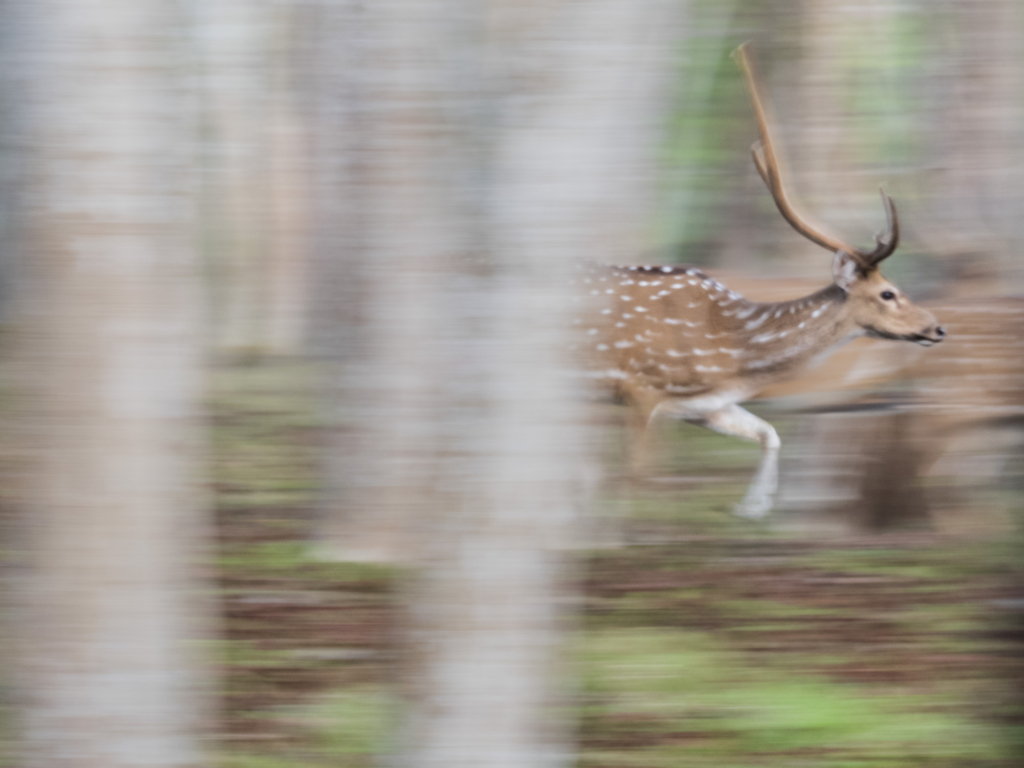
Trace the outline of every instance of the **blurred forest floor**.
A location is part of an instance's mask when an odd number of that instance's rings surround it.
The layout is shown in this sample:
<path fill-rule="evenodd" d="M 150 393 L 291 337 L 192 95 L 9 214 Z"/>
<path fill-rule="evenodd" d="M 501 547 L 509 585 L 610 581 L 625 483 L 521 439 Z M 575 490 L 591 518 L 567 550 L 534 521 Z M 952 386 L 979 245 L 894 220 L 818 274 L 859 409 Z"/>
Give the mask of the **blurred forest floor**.
<path fill-rule="evenodd" d="M 667 768 L 671 766 L 929 766 L 934 768 L 1016 766 L 1024 750 L 1024 615 L 1019 576 L 1020 542 L 958 540 L 927 531 L 826 538 L 796 534 L 735 518 L 728 513 L 753 471 L 757 449 L 703 430 L 684 430 L 673 441 L 672 469 L 681 479 L 648 483 L 625 498 L 604 498 L 605 508 L 630 511 L 624 534 L 631 545 L 597 551 L 588 557 L 575 648 L 582 766 L 589 768 Z M 219 541 L 217 564 L 225 621 L 221 768 L 369 767 L 393 722 L 394 639 L 399 578 L 387 567 L 317 563 L 307 558 L 304 542 L 314 504 L 318 429 L 310 369 L 290 362 L 224 367 L 217 373 L 212 404 Z"/>

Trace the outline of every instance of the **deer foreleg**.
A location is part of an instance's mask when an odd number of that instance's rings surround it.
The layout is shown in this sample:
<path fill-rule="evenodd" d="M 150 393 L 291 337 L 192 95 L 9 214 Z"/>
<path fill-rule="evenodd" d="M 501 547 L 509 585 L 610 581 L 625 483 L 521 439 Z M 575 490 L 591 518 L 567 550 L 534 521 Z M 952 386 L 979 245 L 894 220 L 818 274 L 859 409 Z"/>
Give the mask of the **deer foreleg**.
<path fill-rule="evenodd" d="M 741 407 L 734 404 L 696 418 L 687 418 L 686 420 L 723 434 L 758 442 L 762 447 L 762 454 L 759 466 L 743 500 L 735 508 L 735 513 L 746 518 L 761 518 L 770 511 L 778 484 L 778 454 L 781 443 L 776 430 L 768 423 Z"/>

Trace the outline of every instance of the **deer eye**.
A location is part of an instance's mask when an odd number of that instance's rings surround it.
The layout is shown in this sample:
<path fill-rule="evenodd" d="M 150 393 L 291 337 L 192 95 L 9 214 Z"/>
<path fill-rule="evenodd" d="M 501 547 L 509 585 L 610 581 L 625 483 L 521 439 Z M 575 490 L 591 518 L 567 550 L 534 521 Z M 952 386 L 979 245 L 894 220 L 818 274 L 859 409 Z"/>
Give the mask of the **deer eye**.
<path fill-rule="evenodd" d="M 881 293 L 880 296 L 883 300 L 892 300 L 896 298 L 894 292 L 886 290 Z"/>

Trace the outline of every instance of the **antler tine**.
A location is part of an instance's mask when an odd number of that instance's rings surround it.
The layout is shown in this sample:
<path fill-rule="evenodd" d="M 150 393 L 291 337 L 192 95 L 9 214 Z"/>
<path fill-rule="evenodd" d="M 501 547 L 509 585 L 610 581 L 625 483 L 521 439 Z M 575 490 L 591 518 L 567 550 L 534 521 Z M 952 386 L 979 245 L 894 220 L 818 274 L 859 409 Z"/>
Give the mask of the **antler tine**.
<path fill-rule="evenodd" d="M 871 252 L 863 255 L 871 265 L 876 265 L 889 256 L 895 251 L 899 244 L 900 234 L 899 220 L 895 204 L 891 197 L 885 191 L 881 186 L 879 190 L 886 216 L 887 222 L 887 232 L 876 234 L 876 248 Z"/>
<path fill-rule="evenodd" d="M 868 253 L 822 232 L 809 224 L 790 202 L 783 186 L 778 161 L 774 151 L 764 105 L 760 95 L 759 82 L 753 65 L 748 54 L 749 43 L 745 42 L 736 49 L 734 55 L 744 75 L 753 106 L 760 139 L 752 148 L 753 159 L 759 174 L 767 186 L 780 213 L 795 230 L 811 241 L 833 252 L 843 251 L 851 255 L 866 266 L 872 266 L 891 254 L 898 244 L 899 234 L 898 220 L 893 202 L 883 191 L 883 201 L 889 226 L 885 236 L 876 238 L 876 248 Z"/>

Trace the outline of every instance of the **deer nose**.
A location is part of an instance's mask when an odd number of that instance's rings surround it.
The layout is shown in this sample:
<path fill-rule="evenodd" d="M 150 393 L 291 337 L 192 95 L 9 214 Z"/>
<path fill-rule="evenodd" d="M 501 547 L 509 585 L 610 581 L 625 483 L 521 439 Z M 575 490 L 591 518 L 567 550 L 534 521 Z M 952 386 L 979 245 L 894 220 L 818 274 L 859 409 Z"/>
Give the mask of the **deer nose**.
<path fill-rule="evenodd" d="M 935 327 L 935 335 L 940 339 L 945 337 L 946 333 L 945 329 L 940 326 Z"/>

